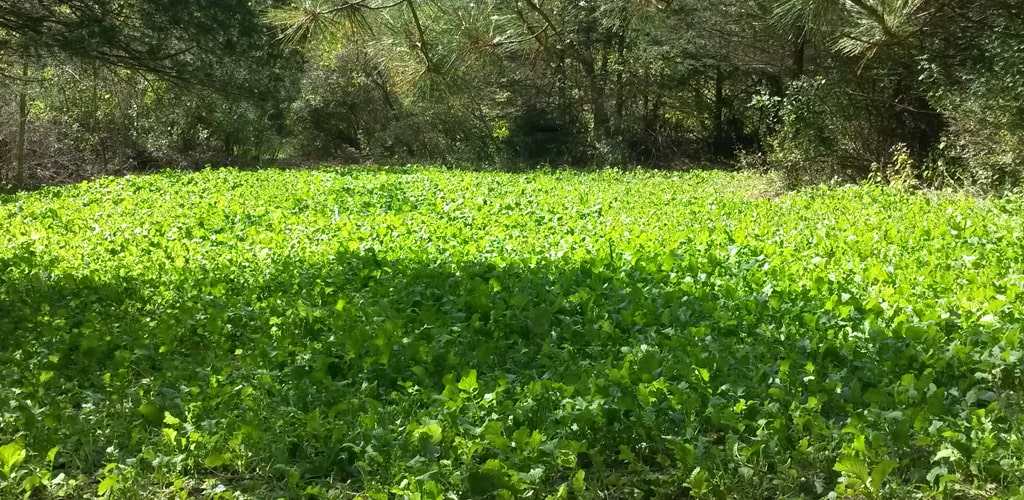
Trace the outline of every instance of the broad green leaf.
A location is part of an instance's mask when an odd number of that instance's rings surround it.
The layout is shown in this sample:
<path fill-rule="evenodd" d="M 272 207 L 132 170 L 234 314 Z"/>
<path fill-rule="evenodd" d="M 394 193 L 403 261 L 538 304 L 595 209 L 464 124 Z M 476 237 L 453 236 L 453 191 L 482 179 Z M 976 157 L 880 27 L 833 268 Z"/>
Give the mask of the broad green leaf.
<path fill-rule="evenodd" d="M 885 481 L 891 472 L 898 464 L 897 462 L 890 460 L 884 460 L 875 466 L 871 473 L 869 487 L 876 491 L 881 489 Z"/>
<path fill-rule="evenodd" d="M 209 455 L 205 458 L 204 463 L 207 467 L 215 468 L 230 462 L 230 456 L 225 454 L 219 454 L 215 453 Z"/>
<path fill-rule="evenodd" d="M 440 443 L 443 437 L 443 429 L 438 423 L 431 423 L 421 428 L 416 432 L 421 436 L 425 436 L 431 443 L 436 445 Z"/>
<path fill-rule="evenodd" d="M 59 446 L 55 446 L 49 450 L 46 456 L 46 462 L 52 469 L 57 454 L 60 448 Z"/>
<path fill-rule="evenodd" d="M 866 463 L 859 459 L 854 457 L 843 457 L 834 465 L 834 470 L 851 475 L 867 485 L 869 478 L 869 469 Z"/>
<path fill-rule="evenodd" d="M 573 475 L 572 481 L 572 485 L 573 491 L 579 494 L 584 492 L 586 487 L 585 480 L 585 471 L 581 470 L 577 470 Z"/>
<path fill-rule="evenodd" d="M 698 367 L 694 367 L 694 368 L 696 372 L 704 382 L 709 382 L 710 378 L 710 374 L 709 371 L 703 368 Z"/>
<path fill-rule="evenodd" d="M 26 457 L 27 453 L 22 444 L 18 442 L 12 442 L 0 447 L 0 465 L 5 476 L 9 477 L 16 470 Z"/>
<path fill-rule="evenodd" d="M 157 404 L 150 402 L 146 402 L 139 407 L 139 412 L 149 421 L 153 423 L 157 423 L 161 422 L 164 416 L 164 410 Z"/>
<path fill-rule="evenodd" d="M 97 495 L 102 497 L 107 495 L 113 489 L 117 487 L 118 483 L 118 475 L 110 474 L 105 477 L 99 484 L 97 488 Z"/>
<path fill-rule="evenodd" d="M 466 376 L 462 377 L 457 387 L 462 391 L 466 392 L 471 393 L 475 392 L 478 387 L 477 380 L 477 372 L 475 369 L 471 369 Z"/>

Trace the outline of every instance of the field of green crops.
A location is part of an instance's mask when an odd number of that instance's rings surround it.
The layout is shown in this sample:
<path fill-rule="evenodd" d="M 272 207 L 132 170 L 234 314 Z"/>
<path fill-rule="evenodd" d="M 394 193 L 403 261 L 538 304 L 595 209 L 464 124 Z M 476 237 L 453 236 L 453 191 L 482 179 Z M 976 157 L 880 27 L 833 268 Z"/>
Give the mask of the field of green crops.
<path fill-rule="evenodd" d="M 71 498 L 675 498 L 1013 498 L 1024 493 L 1024 201 L 929 193 L 910 194 L 873 186 L 805 190 L 776 197 L 760 193 L 765 179 L 753 175 L 547 172 L 520 175 L 409 168 L 254 172 L 223 170 L 110 179 L 0 199 L 0 498 Z"/>

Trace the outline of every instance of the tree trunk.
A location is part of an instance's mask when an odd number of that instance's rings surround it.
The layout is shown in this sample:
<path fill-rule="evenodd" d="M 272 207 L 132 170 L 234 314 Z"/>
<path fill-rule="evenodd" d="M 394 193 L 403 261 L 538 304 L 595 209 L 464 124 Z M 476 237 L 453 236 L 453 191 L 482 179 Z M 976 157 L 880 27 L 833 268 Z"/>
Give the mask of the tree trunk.
<path fill-rule="evenodd" d="M 802 27 L 797 28 L 797 38 L 795 41 L 792 54 L 792 62 L 793 80 L 798 79 L 802 77 L 805 71 L 806 42 L 806 38 L 804 34 L 805 29 Z"/>
<path fill-rule="evenodd" d="M 26 142 L 27 124 L 29 113 L 27 98 L 26 82 L 22 82 L 19 92 L 18 101 L 18 125 L 17 140 L 15 154 L 15 176 L 14 181 L 15 185 L 20 186 L 25 185 L 27 178 L 27 173 L 25 147 Z M 22 70 L 23 79 L 27 81 L 28 73 L 28 64 L 24 62 Z"/>
<path fill-rule="evenodd" d="M 615 108 L 616 128 L 621 131 L 624 127 L 625 105 L 625 91 L 624 86 L 625 76 L 624 76 L 626 44 L 626 35 L 622 34 L 617 39 L 617 66 L 615 76 Z"/>
<path fill-rule="evenodd" d="M 605 87 L 602 81 L 601 68 L 592 53 L 581 53 L 579 58 L 584 74 L 587 80 L 587 87 L 593 121 L 593 132 L 598 140 L 602 140 L 607 137 L 607 133 L 609 118 L 608 111 L 606 105 L 606 98 Z"/>
<path fill-rule="evenodd" d="M 725 76 L 721 66 L 715 68 L 714 97 L 714 103 L 712 121 L 712 135 L 711 146 L 712 154 L 719 156 L 725 155 L 728 147 L 726 143 L 725 118 L 725 105 L 724 90 Z"/>
<path fill-rule="evenodd" d="M 604 85 L 598 80 L 597 75 L 591 76 L 591 105 L 593 110 L 594 126 L 595 130 L 600 138 L 604 139 L 608 136 L 609 118 L 606 102 L 606 90 Z"/>

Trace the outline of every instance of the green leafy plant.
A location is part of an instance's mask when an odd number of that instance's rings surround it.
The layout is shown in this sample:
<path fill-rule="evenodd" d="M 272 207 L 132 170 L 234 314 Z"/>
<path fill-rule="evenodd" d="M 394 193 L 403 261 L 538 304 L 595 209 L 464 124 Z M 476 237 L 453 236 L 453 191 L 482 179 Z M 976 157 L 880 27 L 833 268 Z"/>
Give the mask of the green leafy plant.
<path fill-rule="evenodd" d="M 1024 204 L 1019 197 L 979 198 L 870 184 L 756 196 L 773 186 L 771 178 L 753 174 L 547 171 L 520 175 L 413 167 L 246 172 L 229 169 L 100 180 L 3 198 L 0 207 L 0 332 L 0 443 L 0 497 L 409 498 L 600 498 L 811 498 L 1014 497 L 1024 476 L 1024 411 L 1021 331 L 1024 314 Z"/>

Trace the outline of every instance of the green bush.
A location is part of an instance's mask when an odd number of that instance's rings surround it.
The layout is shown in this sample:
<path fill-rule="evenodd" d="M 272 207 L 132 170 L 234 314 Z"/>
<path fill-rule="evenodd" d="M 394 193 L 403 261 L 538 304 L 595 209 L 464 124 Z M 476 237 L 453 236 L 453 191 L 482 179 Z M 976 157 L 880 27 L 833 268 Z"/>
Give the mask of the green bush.
<path fill-rule="evenodd" d="M 1021 185 L 1024 180 L 1024 69 L 1016 79 L 990 75 L 960 87 L 943 87 L 932 94 L 948 118 L 949 124 L 941 151 L 944 162 L 936 164 L 933 174 L 936 182 L 976 188 L 988 192 L 1004 192 Z"/>
<path fill-rule="evenodd" d="M 781 171 L 789 184 L 795 186 L 837 181 L 850 182 L 866 179 L 874 172 L 891 170 L 899 162 L 901 170 L 910 163 L 918 166 L 910 174 L 914 179 L 922 175 L 920 168 L 934 151 L 945 125 L 943 117 L 929 108 L 928 102 L 905 84 L 846 75 L 835 75 L 827 77 L 804 78 L 790 83 L 785 98 L 765 96 L 755 99 L 754 106 L 772 111 L 773 127 L 765 146 L 769 161 Z M 901 104 L 895 108 L 890 103 Z"/>

